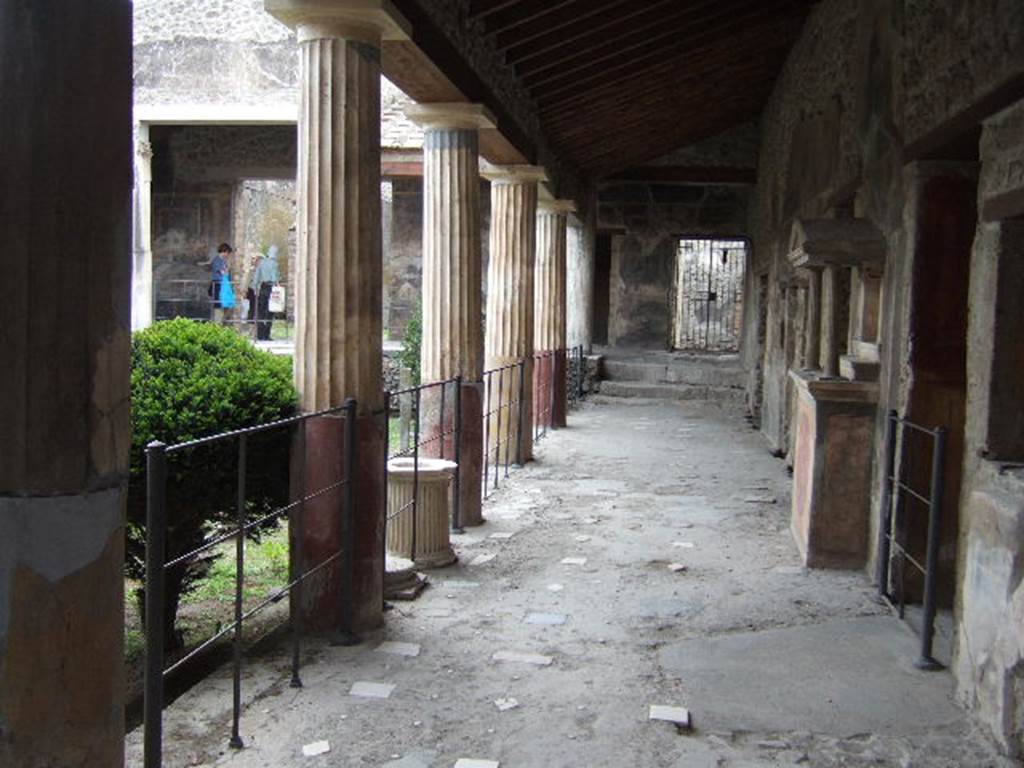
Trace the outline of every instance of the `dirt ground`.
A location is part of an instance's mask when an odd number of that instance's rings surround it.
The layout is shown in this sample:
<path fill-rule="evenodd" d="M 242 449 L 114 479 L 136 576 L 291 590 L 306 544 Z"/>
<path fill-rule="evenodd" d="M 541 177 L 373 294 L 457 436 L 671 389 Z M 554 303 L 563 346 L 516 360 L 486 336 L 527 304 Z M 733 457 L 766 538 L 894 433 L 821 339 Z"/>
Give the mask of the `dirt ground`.
<path fill-rule="evenodd" d="M 756 766 L 1008 767 L 1015 764 L 998 756 L 956 703 L 950 674 L 914 670 L 915 636 L 872 599 L 871 585 L 862 573 L 805 571 L 788 529 L 790 477 L 736 411 L 699 403 L 594 400 L 570 414 L 570 427 L 548 435 L 538 446 L 537 461 L 511 475 L 485 505 L 486 524 L 454 539 L 460 563 L 430 573 L 431 585 L 417 602 L 395 604 L 384 629 L 355 648 L 308 645 L 301 689 L 290 689 L 287 646 L 250 658 L 243 681 L 242 750 L 228 749 L 231 703 L 230 673 L 223 669 L 174 703 L 165 713 L 165 766 L 224 765 L 234 768 L 347 766 L 442 767 L 463 759 L 499 761 L 502 767 L 608 766 L 752 768 Z M 692 731 L 648 719 L 651 704 L 685 707 L 692 717 Z M 350 695 L 358 681 L 394 686 L 387 699 Z M 141 765 L 141 733 L 128 737 L 129 765 Z M 303 746 L 326 740 L 329 752 L 304 757 Z M 384 640 L 415 645 L 392 648 L 415 656 L 384 652 Z"/>

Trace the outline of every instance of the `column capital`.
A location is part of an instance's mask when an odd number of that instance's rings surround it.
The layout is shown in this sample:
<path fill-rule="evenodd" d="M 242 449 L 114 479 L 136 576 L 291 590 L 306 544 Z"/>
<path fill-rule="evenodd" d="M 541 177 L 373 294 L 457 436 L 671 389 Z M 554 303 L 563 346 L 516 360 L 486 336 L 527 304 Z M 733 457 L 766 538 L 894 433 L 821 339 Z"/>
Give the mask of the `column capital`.
<path fill-rule="evenodd" d="M 357 41 L 379 46 L 382 40 L 408 40 L 411 33 L 411 25 L 394 6 L 390 0 L 264 0 L 264 7 L 267 13 L 296 31 L 299 42 L 320 39 L 339 38 Z"/>
<path fill-rule="evenodd" d="M 412 104 L 405 109 L 405 116 L 426 130 L 434 129 L 471 130 L 496 129 L 496 118 L 484 105 L 472 103 L 447 102 L 439 103 Z"/>
<path fill-rule="evenodd" d="M 493 184 L 526 184 L 543 182 L 548 180 L 547 172 L 542 166 L 526 165 L 508 165 L 498 166 L 482 161 L 480 174 Z"/>
<path fill-rule="evenodd" d="M 537 209 L 538 214 L 561 215 L 565 216 L 576 211 L 576 205 L 574 201 L 570 199 L 545 199 L 543 198 L 538 200 Z"/>

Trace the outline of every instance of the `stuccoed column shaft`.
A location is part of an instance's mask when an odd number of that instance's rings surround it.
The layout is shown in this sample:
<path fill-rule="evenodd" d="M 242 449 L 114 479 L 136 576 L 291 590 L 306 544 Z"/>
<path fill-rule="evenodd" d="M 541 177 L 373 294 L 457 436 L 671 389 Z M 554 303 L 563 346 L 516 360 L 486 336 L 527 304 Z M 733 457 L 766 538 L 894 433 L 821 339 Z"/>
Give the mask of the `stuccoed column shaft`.
<path fill-rule="evenodd" d="M 504 419 L 499 435 L 496 422 L 490 431 L 492 444 L 495 440 L 504 441 L 508 435 L 519 448 L 519 457 L 524 462 L 532 459 L 533 398 L 532 393 L 534 341 L 534 275 L 536 240 L 537 183 L 544 178 L 543 170 L 534 166 L 506 166 L 488 169 L 485 174 L 491 181 L 491 215 L 485 345 L 485 365 L 488 370 L 524 359 L 526 365 L 524 390 L 521 394 L 524 404 L 521 434 L 516 417 Z M 516 400 L 519 396 L 517 380 L 501 393 L 503 401 Z M 498 392 L 493 392 L 486 411 L 492 411 L 497 405 Z"/>
<path fill-rule="evenodd" d="M 407 109 L 407 115 L 424 128 L 423 313 L 421 357 L 421 375 L 424 382 L 442 381 L 461 375 L 463 380 L 460 402 L 461 409 L 459 513 L 461 525 L 481 524 L 482 406 L 483 343 L 481 209 L 479 169 L 479 129 L 495 127 L 492 116 L 480 104 L 418 104 Z M 446 432 L 453 432 L 455 407 L 453 387 L 442 392 L 430 389 L 424 411 L 439 414 L 438 396 L 447 396 L 445 411 L 447 424 L 436 426 Z M 453 434 L 439 444 L 444 458 L 455 458 Z"/>

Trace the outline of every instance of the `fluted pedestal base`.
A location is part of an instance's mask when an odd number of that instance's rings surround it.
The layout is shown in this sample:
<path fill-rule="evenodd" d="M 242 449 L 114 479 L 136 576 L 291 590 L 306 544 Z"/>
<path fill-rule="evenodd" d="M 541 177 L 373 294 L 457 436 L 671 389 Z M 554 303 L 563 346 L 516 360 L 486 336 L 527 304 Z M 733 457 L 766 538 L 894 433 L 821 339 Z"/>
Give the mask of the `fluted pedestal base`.
<path fill-rule="evenodd" d="M 456 562 L 457 558 L 450 544 L 449 531 L 452 473 L 457 467 L 454 462 L 437 459 L 419 458 L 419 472 L 414 475 L 414 461 L 410 458 L 392 459 L 388 465 L 388 518 L 386 538 L 388 552 L 393 556 L 412 560 L 417 567 L 427 568 L 444 566 Z M 412 504 L 415 492 L 418 504 Z"/>

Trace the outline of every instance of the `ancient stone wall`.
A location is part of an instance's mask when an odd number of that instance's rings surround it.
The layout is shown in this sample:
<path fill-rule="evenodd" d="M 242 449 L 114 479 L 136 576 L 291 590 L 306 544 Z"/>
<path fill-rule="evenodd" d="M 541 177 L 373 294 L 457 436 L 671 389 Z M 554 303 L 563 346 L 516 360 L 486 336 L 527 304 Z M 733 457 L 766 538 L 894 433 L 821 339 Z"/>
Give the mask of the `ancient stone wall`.
<path fill-rule="evenodd" d="M 749 190 L 744 187 L 657 184 L 620 182 L 603 184 L 598 193 L 597 228 L 624 232 L 613 249 L 610 289 L 609 345 L 664 349 L 670 345 L 671 306 L 677 245 L 680 237 L 741 237 L 747 234 L 746 220 Z"/>
<path fill-rule="evenodd" d="M 1019 220 L 1001 219 L 979 223 L 972 256 L 970 283 L 972 315 L 968 341 L 968 387 L 964 482 L 961 494 L 961 569 L 964 575 L 960 596 L 959 641 L 956 670 L 962 701 L 976 711 L 1010 752 L 1024 754 L 1024 556 L 1024 430 L 1021 426 L 1024 391 L 1024 320 L 1019 303 L 1024 291 L 1024 267 L 1019 256 L 1024 248 L 1024 227 Z M 979 202 L 983 205 L 999 194 L 1024 189 L 1024 101 L 988 122 L 983 135 Z"/>
<path fill-rule="evenodd" d="M 788 370 L 798 358 L 790 334 L 797 330 L 792 306 L 794 278 L 786 257 L 794 218 L 854 215 L 870 219 L 888 242 L 882 287 L 879 397 L 875 433 L 869 546 L 876 544 L 884 415 L 890 407 L 904 413 L 930 386 L 912 366 L 923 341 L 911 333 L 916 310 L 953 300 L 956 286 L 941 289 L 941 295 L 923 295 L 921 275 L 938 266 L 937 256 L 921 246 L 932 207 L 930 181 L 973 183 L 979 121 L 994 110 L 996 89 L 1024 78 L 1024 5 L 998 0 L 941 1 L 825 0 L 814 9 L 777 82 L 762 117 L 757 189 L 749 212 L 755 267 L 747 288 L 747 306 L 753 310 L 763 290 L 765 307 L 748 312 L 746 358 L 751 399 L 760 399 L 761 428 L 773 449 L 786 450 L 791 422 Z M 1021 247 L 1016 229 L 1004 224 L 979 224 L 971 273 L 966 442 L 954 445 L 954 463 L 963 462 L 964 485 L 959 499 L 948 502 L 950 514 L 960 513 L 956 669 L 962 697 L 1009 750 L 1020 749 L 1024 707 L 1020 591 L 1022 520 L 1020 478 L 977 455 L 988 449 L 991 391 L 1001 371 L 991 334 L 1000 317 L 991 314 L 992 296 L 1006 279 L 1003 252 Z M 1021 177 L 1020 114 L 1015 112 L 989 124 L 982 154 L 981 198 L 1018 186 Z M 942 557 L 957 549 L 954 541 L 943 543 Z M 762 350 L 750 342 L 763 337 Z"/>
<path fill-rule="evenodd" d="M 298 57 L 293 35 L 289 29 L 264 12 L 262 0 L 138 0 L 134 4 L 134 80 L 136 104 L 295 105 L 298 101 Z"/>

